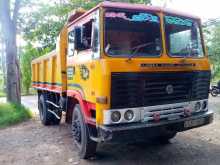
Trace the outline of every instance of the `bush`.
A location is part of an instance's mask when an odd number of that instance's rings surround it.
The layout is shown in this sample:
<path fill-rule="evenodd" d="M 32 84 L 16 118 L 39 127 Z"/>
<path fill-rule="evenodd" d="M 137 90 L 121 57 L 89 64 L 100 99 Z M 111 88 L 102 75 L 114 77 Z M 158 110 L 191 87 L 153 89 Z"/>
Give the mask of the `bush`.
<path fill-rule="evenodd" d="M 22 105 L 11 104 L 7 103 L 1 103 L 0 106 L 0 128 L 3 128 L 10 125 L 14 125 L 15 124 L 26 120 L 31 118 L 31 116 L 32 116 L 30 111 Z"/>

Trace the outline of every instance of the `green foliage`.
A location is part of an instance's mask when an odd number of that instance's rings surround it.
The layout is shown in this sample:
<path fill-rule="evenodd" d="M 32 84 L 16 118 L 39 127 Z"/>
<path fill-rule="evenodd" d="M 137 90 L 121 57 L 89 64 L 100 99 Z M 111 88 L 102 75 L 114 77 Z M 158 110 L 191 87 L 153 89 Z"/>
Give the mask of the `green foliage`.
<path fill-rule="evenodd" d="M 6 93 L 2 91 L 0 91 L 0 97 L 6 97 Z"/>
<path fill-rule="evenodd" d="M 218 81 L 220 78 L 220 46 L 219 48 L 220 42 L 220 24 L 217 24 L 212 27 L 209 27 L 204 30 L 205 36 L 206 41 L 208 49 L 209 58 L 212 65 L 212 77 L 214 81 Z"/>
<path fill-rule="evenodd" d="M 91 0 L 87 1 L 83 0 L 69 0 L 69 1 L 61 3 L 62 2 L 58 3 L 39 4 L 35 7 L 39 9 L 38 10 L 25 13 L 24 12 L 22 16 L 23 20 L 21 19 L 22 24 L 20 25 L 23 32 L 22 32 L 25 40 L 32 42 L 30 43 L 35 43 L 42 48 L 46 48 L 55 49 L 56 39 L 61 29 L 65 23 L 70 12 L 75 9 L 82 8 L 88 10 L 95 6 L 99 3 L 103 1 L 101 0 Z M 137 3 L 141 3 L 145 4 L 150 2 L 150 0 L 123 0 L 123 2 Z"/>
<path fill-rule="evenodd" d="M 19 105 L 6 103 L 2 104 L 4 103 L 0 104 L 0 128 L 4 128 L 4 127 L 18 123 L 24 121 L 28 119 L 32 116 L 30 111 L 24 107 L 25 106 Z"/>
<path fill-rule="evenodd" d="M 72 9 L 82 8 L 87 10 L 90 9 L 98 4 L 99 3 L 103 1 L 101 0 L 92 0 L 88 1 L 82 0 L 70 0 L 70 4 Z"/>
<path fill-rule="evenodd" d="M 27 96 L 29 93 L 29 89 L 31 85 L 31 61 L 35 58 L 47 53 L 48 52 L 51 50 L 49 48 L 41 49 L 42 50 L 34 48 L 33 47 L 29 42 L 26 47 L 23 49 L 25 50 L 21 57 L 21 64 L 22 80 L 22 88 Z"/>
<path fill-rule="evenodd" d="M 66 15 L 69 11 L 69 9 L 64 6 L 57 6 L 43 5 L 39 7 L 39 9 L 35 12 L 25 13 L 24 16 L 24 21 L 22 22 L 25 22 L 22 28 L 23 30 L 23 35 L 24 39 L 31 42 L 31 43 L 35 43 L 38 47 L 54 49 L 55 48 L 56 40 L 57 37 L 66 20 Z"/>
<path fill-rule="evenodd" d="M 0 74 L 0 91 L 3 91 L 4 89 L 4 83 L 3 74 Z"/>

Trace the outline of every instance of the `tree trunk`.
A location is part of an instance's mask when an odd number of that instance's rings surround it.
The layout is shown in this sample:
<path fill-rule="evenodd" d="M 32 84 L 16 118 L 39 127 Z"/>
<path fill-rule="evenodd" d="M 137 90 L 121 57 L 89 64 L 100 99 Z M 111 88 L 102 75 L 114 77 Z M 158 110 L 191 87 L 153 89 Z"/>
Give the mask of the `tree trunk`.
<path fill-rule="evenodd" d="M 1 52 L 2 50 L 1 54 L 2 58 L 1 56 L 1 63 L 2 61 L 1 66 L 2 64 L 1 68 L 2 67 L 3 81 L 3 91 L 6 92 L 5 88 L 6 90 L 5 86 L 6 88 L 6 64 L 5 49 L 5 45 L 2 39 L 1 41 L 1 47 L 2 45 Z"/>
<path fill-rule="evenodd" d="M 20 73 L 18 65 L 17 54 L 16 37 L 16 33 L 15 29 L 11 24 L 10 29 L 10 33 L 7 34 L 6 50 L 6 54 L 7 74 L 7 101 L 20 104 Z"/>
<path fill-rule="evenodd" d="M 7 86 L 7 101 L 9 102 L 21 104 L 20 88 L 20 71 L 19 64 L 17 58 L 17 54 L 16 35 L 16 21 L 18 20 L 12 20 L 11 16 L 10 15 L 10 1 L 6 0 L 1 0 L 1 8 L 0 8 L 2 16 L 1 18 L 2 24 L 3 33 L 4 41 L 6 48 L 6 57 L 7 77 L 6 82 Z M 13 13 L 16 14 L 18 13 L 16 12 Z M 16 5 L 15 8 L 17 8 Z M 17 16 L 13 15 L 15 17 Z"/>

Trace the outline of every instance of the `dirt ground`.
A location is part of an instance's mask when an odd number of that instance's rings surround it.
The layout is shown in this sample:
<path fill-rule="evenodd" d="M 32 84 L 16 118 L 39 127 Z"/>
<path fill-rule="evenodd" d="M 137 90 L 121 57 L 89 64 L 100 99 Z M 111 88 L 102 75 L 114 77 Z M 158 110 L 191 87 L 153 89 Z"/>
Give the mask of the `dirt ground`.
<path fill-rule="evenodd" d="M 98 147 L 97 159 L 87 161 L 79 159 L 75 146 L 73 144 L 70 132 L 68 126 L 64 123 L 58 126 L 52 126 L 46 127 L 41 125 L 38 117 L 26 122 L 19 124 L 19 125 L 0 130 L 0 165 L 71 165 L 84 164 L 82 165 L 91 164 L 115 164 L 113 165 L 121 164 L 144 164 L 153 165 L 157 164 L 170 165 L 216 165 L 220 165 L 220 97 L 210 99 L 210 108 L 215 111 L 215 120 L 213 124 L 203 127 L 180 133 L 173 139 L 172 139 L 170 144 L 165 145 L 159 144 L 142 143 L 130 144 L 103 144 Z M 29 97 L 24 97 L 22 100 L 23 104 L 29 107 L 37 114 L 36 107 L 36 98 L 33 96 Z"/>

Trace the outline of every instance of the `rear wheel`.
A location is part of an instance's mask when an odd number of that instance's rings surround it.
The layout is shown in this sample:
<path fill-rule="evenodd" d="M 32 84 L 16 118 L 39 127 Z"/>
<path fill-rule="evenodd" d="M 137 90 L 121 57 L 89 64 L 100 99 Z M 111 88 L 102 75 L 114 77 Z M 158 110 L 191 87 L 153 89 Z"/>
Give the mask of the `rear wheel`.
<path fill-rule="evenodd" d="M 217 97 L 218 95 L 218 90 L 214 88 L 215 89 L 211 89 L 211 94 L 213 97 Z"/>
<path fill-rule="evenodd" d="M 88 129 L 86 124 L 85 123 L 81 109 L 79 105 L 77 104 L 74 109 L 72 116 L 72 132 L 74 140 L 75 143 L 79 151 L 79 154 L 81 158 L 86 159 L 90 158 L 94 156 L 95 156 L 97 144 L 97 142 L 93 141 L 90 139 Z"/>
<path fill-rule="evenodd" d="M 55 115 L 48 111 L 48 107 L 46 103 L 46 100 L 43 94 L 41 94 L 39 98 L 38 106 L 39 110 L 40 119 L 43 125 L 58 125 L 60 122 L 62 114 L 61 111 L 58 115 L 57 113 L 57 116 L 60 117 L 60 119 L 56 118 Z"/>

